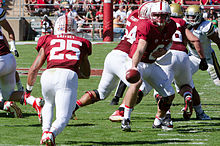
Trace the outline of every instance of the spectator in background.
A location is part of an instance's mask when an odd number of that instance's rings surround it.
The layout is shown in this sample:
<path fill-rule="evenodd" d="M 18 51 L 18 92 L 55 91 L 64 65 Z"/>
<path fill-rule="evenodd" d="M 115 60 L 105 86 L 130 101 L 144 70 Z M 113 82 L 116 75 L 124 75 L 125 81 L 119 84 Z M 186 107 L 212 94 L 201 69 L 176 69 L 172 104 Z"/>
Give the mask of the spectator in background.
<path fill-rule="evenodd" d="M 44 14 L 43 20 L 41 21 L 42 35 L 41 36 L 47 35 L 51 35 L 53 31 L 53 25 L 51 21 L 46 14 L 45 16 Z"/>
<path fill-rule="evenodd" d="M 78 15 L 77 15 L 74 20 L 75 20 L 75 21 L 77 25 L 77 32 L 82 32 L 83 28 L 83 23 L 84 25 L 85 20 Z"/>
<path fill-rule="evenodd" d="M 206 10 L 206 8 L 205 10 L 203 5 L 199 8 L 201 8 L 202 14 L 204 19 L 207 20 L 208 20 L 208 14 Z"/>
<path fill-rule="evenodd" d="M 54 15 L 58 17 L 62 16 L 62 15 L 66 13 L 63 11 L 63 7 L 60 6 L 57 11 L 54 12 Z"/>
<path fill-rule="evenodd" d="M 209 5 L 210 0 L 200 0 L 200 5 Z"/>
<path fill-rule="evenodd" d="M 215 17 L 212 19 L 217 19 L 217 17 L 218 17 L 216 12 L 215 11 L 214 7 L 210 7 L 209 14 L 208 13 L 208 18 L 213 17 Z"/>
<path fill-rule="evenodd" d="M 218 32 L 218 17 L 216 12 L 215 11 L 214 7 L 212 7 L 211 6 L 210 11 L 208 15 L 208 20 L 212 22 L 215 29 L 215 32 L 219 33 Z"/>
<path fill-rule="evenodd" d="M 185 0 L 173 0 L 172 3 L 177 3 L 181 5 L 184 5 L 185 4 Z"/>
<path fill-rule="evenodd" d="M 212 0 L 212 5 L 219 5 L 220 4 L 220 0 Z"/>
<path fill-rule="evenodd" d="M 99 21 L 99 17 L 96 16 L 95 19 L 96 20 L 92 22 L 92 26 L 91 33 L 92 39 L 94 37 L 94 33 L 99 33 L 99 38 L 102 38 L 102 26 Z"/>
<path fill-rule="evenodd" d="M 121 39 L 124 35 L 124 24 L 122 20 L 121 21 L 121 17 L 122 16 L 118 15 L 117 16 L 113 21 L 113 32 L 116 33 L 120 33 L 120 38 L 118 39 Z"/>
<path fill-rule="evenodd" d="M 119 17 L 117 16 L 120 15 L 120 21 L 125 23 L 126 21 L 126 15 L 127 17 L 126 11 L 125 11 L 123 6 L 121 5 L 118 10 L 114 13 L 114 18 L 115 18 Z"/>
<path fill-rule="evenodd" d="M 97 18 L 98 16 L 99 22 L 103 22 L 103 7 L 101 7 L 100 6 L 99 11 L 96 12 L 96 16 Z"/>
<path fill-rule="evenodd" d="M 86 13 L 86 17 L 85 18 L 87 23 L 91 23 L 95 18 L 95 15 L 91 7 L 89 7 L 89 11 Z"/>

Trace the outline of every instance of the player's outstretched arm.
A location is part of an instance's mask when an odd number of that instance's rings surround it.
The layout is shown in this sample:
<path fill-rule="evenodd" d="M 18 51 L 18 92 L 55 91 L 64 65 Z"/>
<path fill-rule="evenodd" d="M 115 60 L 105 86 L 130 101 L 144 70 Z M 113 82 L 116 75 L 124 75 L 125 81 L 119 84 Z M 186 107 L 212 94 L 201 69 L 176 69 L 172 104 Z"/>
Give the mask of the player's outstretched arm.
<path fill-rule="evenodd" d="M 187 38 L 194 46 L 197 51 L 199 56 L 200 56 L 201 59 L 205 58 L 204 49 L 203 49 L 199 39 L 187 28 L 186 30 L 185 28 L 185 33 Z"/>

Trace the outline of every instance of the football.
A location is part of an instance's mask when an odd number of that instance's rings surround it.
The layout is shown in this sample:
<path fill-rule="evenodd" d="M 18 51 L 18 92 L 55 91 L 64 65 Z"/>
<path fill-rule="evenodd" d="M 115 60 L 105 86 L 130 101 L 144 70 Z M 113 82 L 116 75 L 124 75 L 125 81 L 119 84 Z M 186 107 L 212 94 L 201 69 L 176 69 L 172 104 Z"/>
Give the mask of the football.
<path fill-rule="evenodd" d="M 130 83 L 135 83 L 139 81 L 140 79 L 140 74 L 138 70 L 133 69 L 129 69 L 126 73 L 126 80 Z"/>

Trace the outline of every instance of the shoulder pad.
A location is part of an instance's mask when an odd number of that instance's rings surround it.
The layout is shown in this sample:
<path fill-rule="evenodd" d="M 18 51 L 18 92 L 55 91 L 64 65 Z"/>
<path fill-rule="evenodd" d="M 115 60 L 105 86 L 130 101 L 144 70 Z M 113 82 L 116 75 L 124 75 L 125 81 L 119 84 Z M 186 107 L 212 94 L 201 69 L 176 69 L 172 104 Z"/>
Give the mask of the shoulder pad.
<path fill-rule="evenodd" d="M 0 8 L 0 21 L 4 21 L 2 20 L 6 19 L 6 11 L 2 8 Z"/>
<path fill-rule="evenodd" d="M 203 23 L 201 24 L 203 28 L 202 29 L 201 31 L 207 35 L 208 36 L 214 33 L 214 24 L 213 26 L 212 22 L 208 21 L 203 21 Z"/>

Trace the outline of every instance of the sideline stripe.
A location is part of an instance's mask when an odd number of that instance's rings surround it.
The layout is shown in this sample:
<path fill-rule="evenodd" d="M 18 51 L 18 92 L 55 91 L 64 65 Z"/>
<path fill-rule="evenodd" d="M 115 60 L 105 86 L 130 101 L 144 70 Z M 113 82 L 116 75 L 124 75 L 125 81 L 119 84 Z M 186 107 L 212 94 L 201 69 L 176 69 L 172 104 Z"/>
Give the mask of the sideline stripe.
<path fill-rule="evenodd" d="M 91 76 L 101 76 L 103 71 L 103 69 L 91 69 Z M 18 68 L 15 70 L 17 70 L 19 74 L 23 75 L 27 75 L 28 73 L 29 68 Z M 41 72 L 38 72 L 38 75 L 41 75 L 43 71 L 47 70 L 44 68 L 39 70 Z"/>

